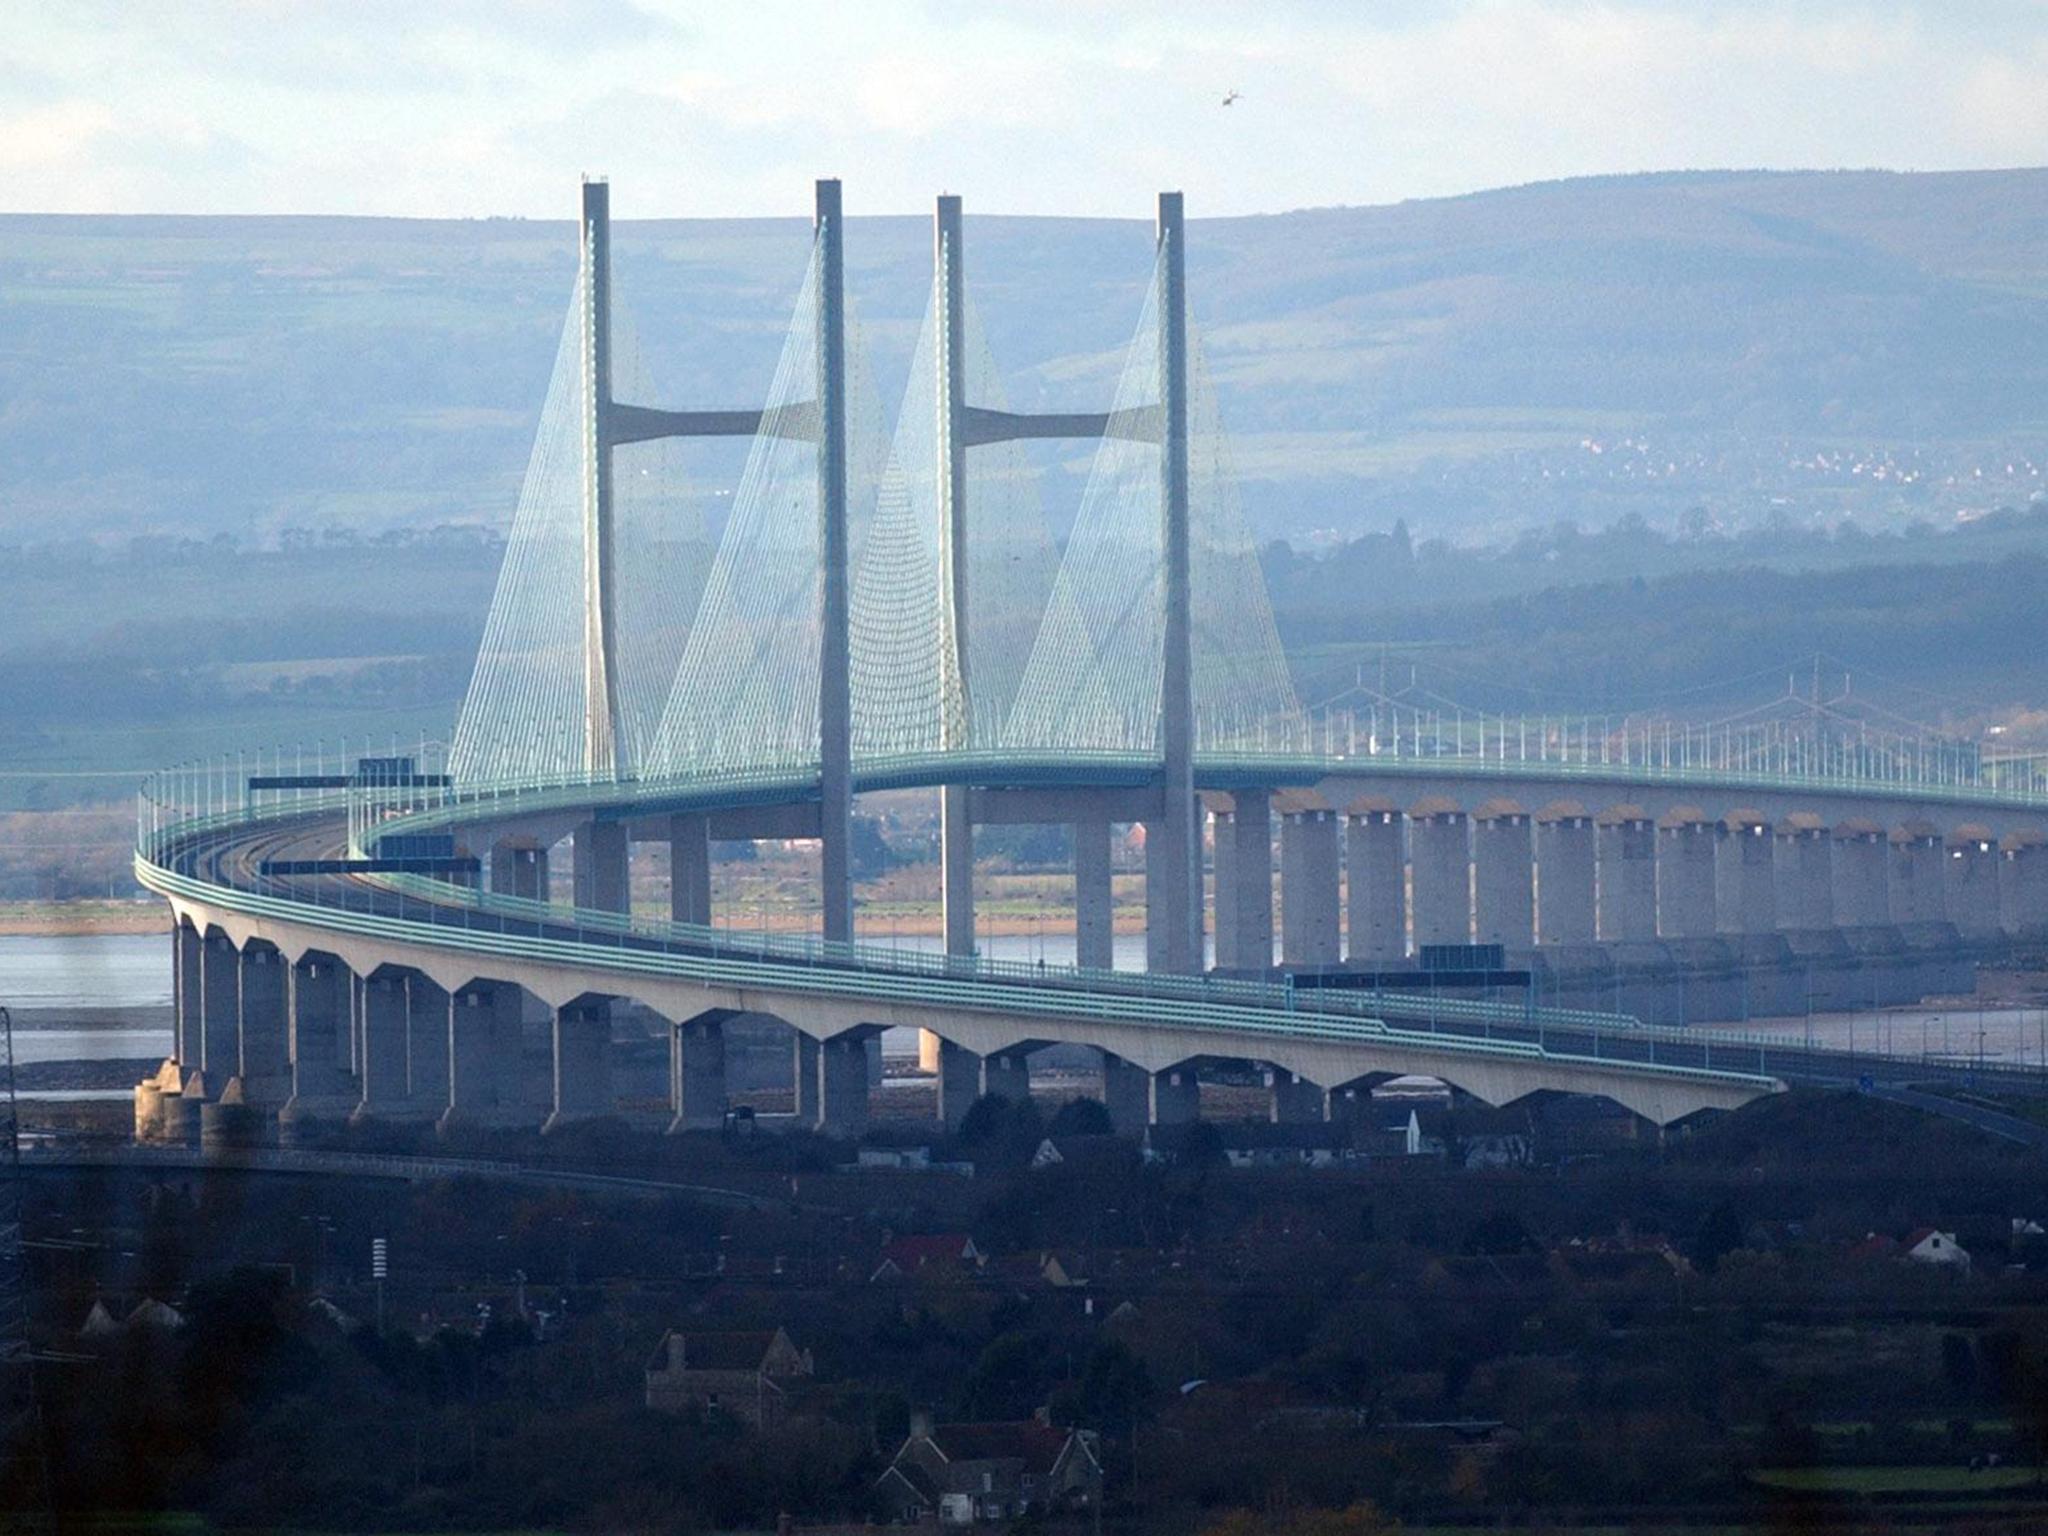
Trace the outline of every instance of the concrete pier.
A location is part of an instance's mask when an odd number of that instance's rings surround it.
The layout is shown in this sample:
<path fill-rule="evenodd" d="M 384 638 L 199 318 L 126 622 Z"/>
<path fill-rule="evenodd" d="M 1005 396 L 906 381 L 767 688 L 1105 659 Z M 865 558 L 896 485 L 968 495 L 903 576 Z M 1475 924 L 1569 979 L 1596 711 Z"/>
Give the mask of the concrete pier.
<path fill-rule="evenodd" d="M 555 1131 L 575 1123 L 601 1117 L 612 1112 L 610 1065 L 611 1008 L 609 999 L 587 995 L 555 1009 L 552 1024 L 552 1106 L 542 1130 Z"/>
<path fill-rule="evenodd" d="M 823 1134 L 853 1139 L 866 1132 L 869 1116 L 869 1085 L 867 1039 L 873 1031 L 866 1025 L 831 1037 L 820 1043 L 818 1059 L 819 1086 L 817 1127 Z"/>
<path fill-rule="evenodd" d="M 1108 822 L 1094 821 L 1072 824 L 1077 934 L 1077 963 L 1084 968 L 1100 970 L 1113 969 L 1113 908 L 1111 832 Z"/>
<path fill-rule="evenodd" d="M 277 1109 L 291 1094 L 287 967 L 280 952 L 270 943 L 251 939 L 241 951 L 239 980 L 238 1071 L 247 1103 L 257 1109 Z"/>
<path fill-rule="evenodd" d="M 940 829 L 942 930 L 944 954 L 967 957 L 975 953 L 974 837 L 966 786 L 942 785 Z"/>
<path fill-rule="evenodd" d="M 1774 858 L 1777 892 L 1778 923 L 1781 931 L 1820 931 L 1834 927 L 1832 856 L 1833 842 L 1830 831 L 1813 816 L 1798 813 L 1782 821 L 1774 831 Z"/>
<path fill-rule="evenodd" d="M 1638 807 L 1624 804 L 1601 812 L 1595 820 L 1598 932 L 1602 943 L 1642 943 L 1656 939 L 1656 850 L 1654 822 Z"/>
<path fill-rule="evenodd" d="M 1339 824 L 1335 814 L 1323 808 L 1288 811 L 1282 823 L 1282 950 L 1284 962 L 1292 966 L 1325 968 L 1338 966 L 1342 961 L 1340 904 L 1341 884 Z"/>
<path fill-rule="evenodd" d="M 1891 923 L 1888 874 L 1888 846 L 1885 830 L 1873 821 L 1849 820 L 1834 828 L 1832 851 L 1832 918 L 1842 928 L 1877 928 Z"/>
<path fill-rule="evenodd" d="M 351 976 L 336 958 L 307 954 L 289 968 L 288 1012 L 291 1094 L 279 1112 L 280 1134 L 288 1139 L 296 1126 L 324 1118 L 343 1119 L 360 1096 L 346 1067 L 346 1032 Z"/>
<path fill-rule="evenodd" d="M 797 1125 L 815 1128 L 820 1116 L 819 1080 L 820 1043 L 818 1039 L 799 1030 L 794 1032 L 792 1069 L 793 1101 Z"/>
<path fill-rule="evenodd" d="M 407 1091 L 413 1115 L 437 1120 L 449 1105 L 451 1034 L 451 1000 L 449 992 L 424 974 L 414 973 L 407 981 Z"/>
<path fill-rule="evenodd" d="M 1395 967 L 1405 962 L 1408 934 L 1403 815 L 1392 809 L 1354 810 L 1346 819 L 1346 958 L 1351 965 L 1368 968 Z"/>
<path fill-rule="evenodd" d="M 1120 1135 L 1140 1135 L 1150 1121 L 1150 1075 L 1146 1070 L 1110 1053 L 1103 1052 L 1103 1102 L 1114 1128 Z"/>
<path fill-rule="evenodd" d="M 671 1026 L 670 1133 L 722 1129 L 727 1108 L 727 1085 L 724 1025 L 737 1014 L 731 1009 L 713 1009 Z"/>
<path fill-rule="evenodd" d="M 1899 828 L 1890 838 L 1889 919 L 1899 925 L 1947 922 L 1945 852 L 1941 835 L 1930 826 L 1919 824 Z"/>
<path fill-rule="evenodd" d="M 212 1093 L 218 1093 L 239 1070 L 240 1038 L 240 956 L 226 935 L 216 932 L 206 935 L 201 953 L 202 1021 L 199 1057 L 185 1065 L 201 1070 Z"/>
<path fill-rule="evenodd" d="M 543 901 L 549 899 L 550 882 L 548 850 L 527 843 L 500 841 L 491 847 L 490 890 L 496 894 Z"/>
<path fill-rule="evenodd" d="M 1774 841 L 1768 824 L 1751 813 L 1732 813 L 1718 823 L 1716 843 L 1716 905 L 1718 930 L 1726 935 L 1753 935 L 1775 933 L 1778 929 Z"/>
<path fill-rule="evenodd" d="M 363 981 L 362 988 L 360 1097 L 354 1118 L 402 1117 L 410 1108 L 407 1081 L 407 990 L 405 973 L 387 969 Z"/>
<path fill-rule="evenodd" d="M 957 1130 L 982 1090 L 982 1062 L 979 1054 L 941 1038 L 938 1042 L 938 1058 L 936 1076 L 937 1116 L 947 1130 Z"/>
<path fill-rule="evenodd" d="M 1577 804 L 1559 804 L 1540 810 L 1534 818 L 1533 845 L 1536 869 L 1536 911 L 1538 939 L 1545 948 L 1589 946 L 1597 939 L 1595 830 L 1592 817 Z"/>
<path fill-rule="evenodd" d="M 1218 809 L 1211 813 L 1210 824 L 1214 894 L 1213 899 L 1213 966 L 1220 970 L 1234 970 L 1239 967 L 1238 948 L 1236 849 L 1234 811 Z"/>
<path fill-rule="evenodd" d="M 2048 844 L 2039 833 L 2022 831 L 2009 834 L 2001 846 L 2000 887 L 2001 924 L 2005 933 L 2015 937 L 2038 938 L 2048 931 Z"/>
<path fill-rule="evenodd" d="M 1425 801 L 1410 812 L 1414 938 L 1418 949 L 1424 945 L 1459 945 L 1471 942 L 1470 846 L 1468 822 L 1464 811 L 1443 801 Z"/>
<path fill-rule="evenodd" d="M 1233 796 L 1235 808 L 1229 822 L 1234 848 L 1227 862 L 1233 895 L 1229 905 L 1234 927 L 1231 964 L 1244 969 L 1265 969 L 1273 965 L 1274 933 L 1272 809 L 1270 795 L 1263 791 L 1242 791 Z"/>
<path fill-rule="evenodd" d="M 1973 825 L 1952 830 L 1947 839 L 1947 904 L 1949 917 L 1964 940 L 1979 942 L 2000 938 L 2003 929 L 1999 884 L 2000 849 L 1988 830 Z"/>
<path fill-rule="evenodd" d="M 1325 1094 L 1323 1088 L 1283 1068 L 1267 1068 L 1266 1081 L 1270 1095 L 1269 1113 L 1273 1124 L 1315 1123 L 1325 1119 Z"/>
<path fill-rule="evenodd" d="M 630 910 L 630 893 L 628 829 L 624 823 L 591 821 L 580 824 L 573 834 L 573 863 L 574 903 L 576 907 L 622 914 Z"/>
<path fill-rule="evenodd" d="M 670 915 L 673 922 L 700 925 L 712 923 L 711 882 L 711 865 L 707 818 L 701 815 L 679 814 L 670 817 L 669 838 L 671 865 Z"/>
<path fill-rule="evenodd" d="M 1502 945 L 1513 951 L 1528 950 L 1535 942 L 1533 847 L 1530 816 L 1513 802 L 1493 799 L 1475 811 L 1472 830 L 1475 928 L 1476 943 Z"/>
<path fill-rule="evenodd" d="M 450 999 L 447 1106 L 439 1121 L 444 1129 L 461 1124 L 511 1126 L 527 1119 L 521 1102 L 523 996 L 520 988 L 510 983 L 468 985 Z"/>
<path fill-rule="evenodd" d="M 1014 1103 L 1020 1103 L 1030 1099 L 1029 1048 L 1018 1048 L 982 1056 L 980 1064 L 980 1091 L 983 1096 L 994 1096 L 1004 1098 Z"/>
<path fill-rule="evenodd" d="M 174 1033 L 173 1056 L 188 1067 L 197 1065 L 203 1054 L 203 942 L 201 934 L 190 922 L 180 919 L 173 928 Z"/>
<path fill-rule="evenodd" d="M 1660 819 L 1656 834 L 1657 932 L 1665 939 L 1698 940 L 1712 939 L 1717 931 L 1716 891 L 1717 839 L 1715 826 L 1697 811 L 1677 810 Z"/>
<path fill-rule="evenodd" d="M 1150 1101 L 1147 1123 L 1159 1125 L 1184 1124 L 1200 1118 L 1200 1101 L 1199 1082 L 1194 1063 L 1186 1064 L 1150 1074 Z"/>

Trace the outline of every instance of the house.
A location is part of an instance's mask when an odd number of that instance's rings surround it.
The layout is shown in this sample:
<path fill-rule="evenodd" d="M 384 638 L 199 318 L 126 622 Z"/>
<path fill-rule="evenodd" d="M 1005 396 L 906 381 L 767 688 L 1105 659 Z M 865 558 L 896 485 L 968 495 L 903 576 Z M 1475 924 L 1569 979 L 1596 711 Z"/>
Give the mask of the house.
<path fill-rule="evenodd" d="M 885 1243 L 877 1266 L 870 1276 L 871 1283 L 910 1278 L 927 1272 L 966 1274 L 978 1272 L 987 1260 L 970 1237 L 962 1233 L 896 1237 Z"/>
<path fill-rule="evenodd" d="M 645 1403 L 649 1409 L 672 1414 L 693 1410 L 726 1415 L 758 1429 L 780 1423 L 787 1410 L 789 1392 L 801 1381 L 813 1375 L 812 1355 L 797 1349 L 783 1329 L 766 1332 L 684 1332 L 674 1329 L 663 1335 L 645 1369 Z"/>
<path fill-rule="evenodd" d="M 1100 1500 L 1103 1477 L 1098 1440 L 1092 1431 L 1061 1429 L 1039 1419 L 1018 1422 L 933 1425 L 924 1415 L 916 1415 L 909 1435 L 875 1485 L 877 1500 L 890 1519 L 907 1522 L 936 1518 L 942 1526 L 963 1527 L 1064 1510 L 1086 1509 Z"/>
<path fill-rule="evenodd" d="M 1904 1257 L 1918 1263 L 1951 1266 L 1966 1272 L 1972 1263 L 1969 1253 L 1957 1245 L 1954 1233 L 1944 1233 L 1931 1228 L 1920 1228 L 1909 1234 L 1901 1245 Z"/>

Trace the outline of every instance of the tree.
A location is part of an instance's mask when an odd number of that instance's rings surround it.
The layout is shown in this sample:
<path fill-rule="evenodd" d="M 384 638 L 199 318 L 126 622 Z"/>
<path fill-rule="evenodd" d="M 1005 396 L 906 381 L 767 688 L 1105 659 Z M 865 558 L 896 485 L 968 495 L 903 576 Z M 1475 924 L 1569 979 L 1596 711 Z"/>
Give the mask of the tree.
<path fill-rule="evenodd" d="M 1114 1134 L 1114 1127 L 1106 1108 L 1100 1101 L 1090 1097 L 1082 1097 L 1066 1101 L 1054 1114 L 1047 1133 L 1054 1137 L 1070 1137 Z"/>
<path fill-rule="evenodd" d="M 1742 1247 L 1742 1231 L 1740 1222 L 1731 1202 L 1724 1199 L 1715 1204 L 1706 1214 L 1694 1239 L 1690 1256 L 1694 1264 L 1704 1273 L 1712 1274 L 1724 1256 Z"/>

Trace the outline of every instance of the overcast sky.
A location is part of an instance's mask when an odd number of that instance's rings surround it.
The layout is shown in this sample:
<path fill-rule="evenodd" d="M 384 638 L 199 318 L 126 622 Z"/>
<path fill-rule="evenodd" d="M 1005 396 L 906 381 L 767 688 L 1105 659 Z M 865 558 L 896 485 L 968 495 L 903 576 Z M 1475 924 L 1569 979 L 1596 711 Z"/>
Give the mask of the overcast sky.
<path fill-rule="evenodd" d="M 974 211 L 1146 215 L 1156 189 L 1182 186 L 1196 215 L 1391 201 L 1588 173 L 1725 166 L 1963 168 L 2039 163 L 2048 144 L 2048 3 L 2033 0 L 1900 4 L 1509 0 L 1430 4 L 1287 0 L 1113 4 L 610 0 L 356 0 L 328 5 L 267 0 L 0 0 L 0 207 L 12 210 L 566 216 L 579 172 L 609 173 L 619 216 L 805 213 L 813 176 L 845 177 L 849 213 L 922 211 L 935 190 L 962 192 Z"/>

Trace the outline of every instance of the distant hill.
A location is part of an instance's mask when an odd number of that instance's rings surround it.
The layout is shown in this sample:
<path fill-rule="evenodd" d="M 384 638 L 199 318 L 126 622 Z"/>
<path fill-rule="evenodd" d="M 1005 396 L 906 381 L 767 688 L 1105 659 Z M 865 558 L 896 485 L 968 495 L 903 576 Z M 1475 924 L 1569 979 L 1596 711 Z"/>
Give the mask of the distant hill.
<path fill-rule="evenodd" d="M 1576 180 L 1426 202 L 1195 222 L 1190 241 L 1192 295 L 1258 530 L 1303 541 L 1383 529 L 1404 514 L 1419 537 L 1507 532 L 1564 518 L 1600 525 L 1632 512 L 1665 523 L 1694 508 L 1721 524 L 1851 517 L 1877 525 L 2027 503 L 2048 479 L 2048 170 L 1949 174 L 1716 172 Z M 0 542 L 159 531 L 269 539 L 288 527 L 378 529 L 507 518 L 573 276 L 573 227 L 565 222 L 0 215 Z M 617 231 L 617 270 L 651 371 L 674 402 L 744 405 L 764 392 L 804 258 L 807 221 L 629 221 Z M 1149 222 L 972 217 L 969 277 L 1013 406 L 1098 405 L 1106 399 L 1149 272 Z M 922 217 L 854 218 L 848 236 L 850 280 L 891 415 L 928 285 L 929 225 Z M 1048 452 L 1048 499 L 1056 523 L 1072 509 L 1086 455 Z M 619 187 L 620 210 L 659 201 L 659 188 Z M 707 489 L 733 467 L 707 458 Z"/>

